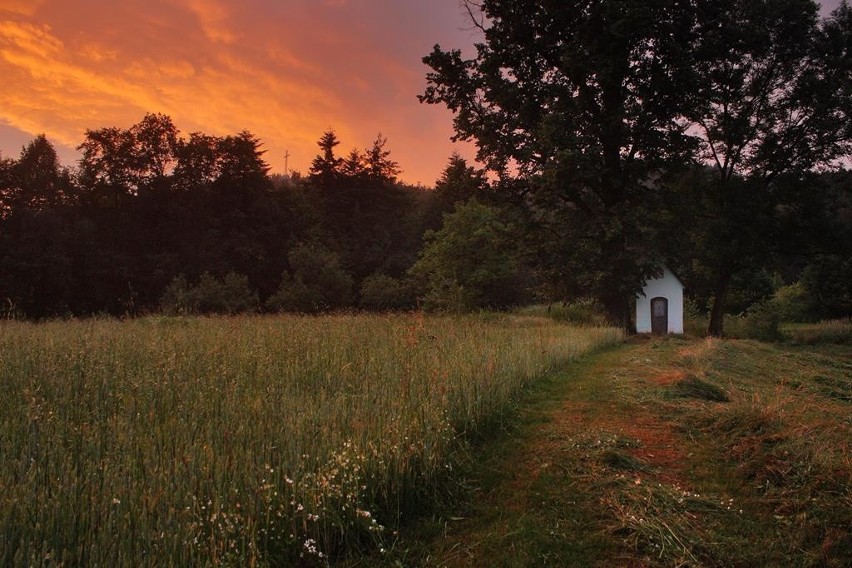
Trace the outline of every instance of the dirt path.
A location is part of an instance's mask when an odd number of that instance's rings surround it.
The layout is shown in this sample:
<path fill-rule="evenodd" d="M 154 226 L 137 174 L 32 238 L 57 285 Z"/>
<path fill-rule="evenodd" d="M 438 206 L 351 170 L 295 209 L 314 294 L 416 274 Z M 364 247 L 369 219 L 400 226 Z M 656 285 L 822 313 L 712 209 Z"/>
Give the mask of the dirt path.
<path fill-rule="evenodd" d="M 710 367 L 743 364 L 739 351 L 718 356 L 720 341 L 670 339 L 639 339 L 582 360 L 546 380 L 521 404 L 518 419 L 497 443 L 486 443 L 477 449 L 477 491 L 464 515 L 446 522 L 442 535 L 428 545 L 428 553 L 412 564 L 434 567 L 595 566 L 643 566 L 769 565 L 787 557 L 785 548 L 811 546 L 826 559 L 810 558 L 818 564 L 832 566 L 831 555 L 847 558 L 843 546 L 852 545 L 848 532 L 830 526 L 851 520 L 840 502 L 839 517 L 813 524 L 800 507 L 796 517 L 783 517 L 768 486 L 755 493 L 756 476 L 744 476 L 725 454 L 726 450 L 692 425 L 725 412 L 744 412 L 748 407 L 677 395 L 675 389 L 689 381 L 701 382 Z M 777 388 L 771 374 L 788 371 L 804 378 L 807 367 L 772 352 L 748 352 L 744 360 L 758 365 L 777 358 L 779 366 L 769 371 L 767 387 Z M 813 531 L 813 543 L 780 541 L 776 535 L 796 529 Z M 714 378 L 734 388 L 734 375 L 714 374 Z M 822 400 L 822 408 L 845 409 Z M 766 541 L 766 551 L 752 545 L 756 541 Z M 708 364 L 710 354 L 722 362 Z M 801 491 L 790 499 L 804 501 Z M 751 389 L 746 368 L 746 389 Z"/>
<path fill-rule="evenodd" d="M 640 341 L 587 358 L 552 379 L 531 395 L 530 404 L 524 405 L 519 426 L 510 433 L 510 443 L 484 448 L 481 490 L 467 519 L 453 523 L 435 547 L 427 566 L 534 566 L 632 565 L 632 553 L 620 544 L 620 539 L 606 530 L 608 508 L 598 491 L 590 492 L 586 487 L 606 478 L 602 470 L 622 462 L 630 472 L 631 483 L 681 482 L 690 445 L 660 413 L 636 413 L 642 401 L 627 395 L 639 382 L 652 386 L 673 382 L 683 371 L 671 367 L 675 352 L 686 346 Z"/>

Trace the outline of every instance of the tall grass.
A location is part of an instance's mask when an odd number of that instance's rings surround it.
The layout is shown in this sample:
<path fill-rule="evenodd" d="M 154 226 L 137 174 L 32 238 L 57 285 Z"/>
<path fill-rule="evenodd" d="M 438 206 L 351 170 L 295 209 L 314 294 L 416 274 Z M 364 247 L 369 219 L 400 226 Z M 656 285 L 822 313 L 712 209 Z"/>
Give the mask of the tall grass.
<path fill-rule="evenodd" d="M 0 565 L 226 565 L 325 564 L 329 558 L 360 547 L 380 549 L 393 539 L 388 528 L 439 487 L 465 432 L 505 405 L 521 385 L 595 347 L 618 340 L 620 332 L 605 328 L 577 329 L 542 318 L 501 316 L 454 318 L 409 316 L 271 317 L 114 320 L 42 323 L 0 322 L 0 462 Z"/>

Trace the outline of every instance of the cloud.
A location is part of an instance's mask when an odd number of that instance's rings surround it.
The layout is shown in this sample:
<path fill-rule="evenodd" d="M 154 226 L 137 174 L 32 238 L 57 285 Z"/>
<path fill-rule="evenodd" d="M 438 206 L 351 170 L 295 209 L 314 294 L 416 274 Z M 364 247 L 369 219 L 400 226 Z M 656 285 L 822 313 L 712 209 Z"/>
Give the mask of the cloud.
<path fill-rule="evenodd" d="M 283 167 L 283 152 L 289 150 L 291 167 L 305 171 L 318 150 L 316 142 L 326 129 L 334 128 L 343 142 L 340 153 L 369 145 L 379 131 L 387 135 L 393 156 L 405 169 L 404 179 L 433 183 L 450 153 L 451 120 L 446 110 L 418 105 L 415 96 L 422 88 L 424 72 L 418 58 L 437 40 L 428 29 L 441 22 L 440 9 L 456 15 L 456 9 L 385 0 L 366 2 L 319 2 L 315 0 L 179 0 L 129 0 L 108 4 L 97 0 L 42 0 L 39 8 L 11 13 L 6 7 L 8 0 L 2 0 L 0 15 L 0 150 L 8 151 L 9 141 L 18 141 L 22 132 L 47 134 L 50 139 L 73 148 L 82 142 L 85 130 L 108 126 L 129 127 L 149 112 L 167 113 L 184 133 L 199 131 L 218 135 L 231 134 L 246 128 L 262 139 L 274 170 Z M 12 2 L 24 7 L 36 4 Z"/>
<path fill-rule="evenodd" d="M 15 14 L 26 16 L 32 16 L 44 2 L 43 0 L 3 0 L 2 4 L 0 4 L 0 12 L 6 11 Z"/>
<path fill-rule="evenodd" d="M 206 36 L 210 41 L 218 43 L 231 44 L 237 40 L 236 34 L 229 30 L 226 24 L 229 20 L 230 13 L 227 7 L 217 0 L 186 0 L 187 6 L 193 14 L 197 17 Z"/>

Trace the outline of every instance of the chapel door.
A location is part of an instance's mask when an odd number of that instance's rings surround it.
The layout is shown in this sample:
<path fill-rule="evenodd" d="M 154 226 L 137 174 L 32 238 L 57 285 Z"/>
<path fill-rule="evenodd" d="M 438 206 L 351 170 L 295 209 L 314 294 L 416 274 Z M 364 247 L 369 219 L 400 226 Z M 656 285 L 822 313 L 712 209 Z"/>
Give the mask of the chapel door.
<path fill-rule="evenodd" d="M 655 335 L 665 335 L 668 331 L 668 302 L 667 298 L 661 297 L 657 297 L 652 299 L 650 303 L 651 311 L 651 323 L 652 333 Z"/>

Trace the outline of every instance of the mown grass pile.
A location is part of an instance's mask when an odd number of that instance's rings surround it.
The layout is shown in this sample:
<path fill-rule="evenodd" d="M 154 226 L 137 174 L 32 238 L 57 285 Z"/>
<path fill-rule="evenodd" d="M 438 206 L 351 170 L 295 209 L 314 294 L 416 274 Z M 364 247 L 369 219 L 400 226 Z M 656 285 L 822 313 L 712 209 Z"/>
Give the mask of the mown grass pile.
<path fill-rule="evenodd" d="M 0 324 L 0 532 L 2 565 L 289 564 L 324 564 L 329 558 L 359 549 L 379 550 L 393 541 L 393 527 L 442 484 L 467 432 L 505 406 L 524 383 L 600 345 L 620 340 L 619 331 L 603 328 L 574 328 L 542 318 L 499 316 L 455 318 L 410 316 L 371 316 L 154 319 Z"/>

